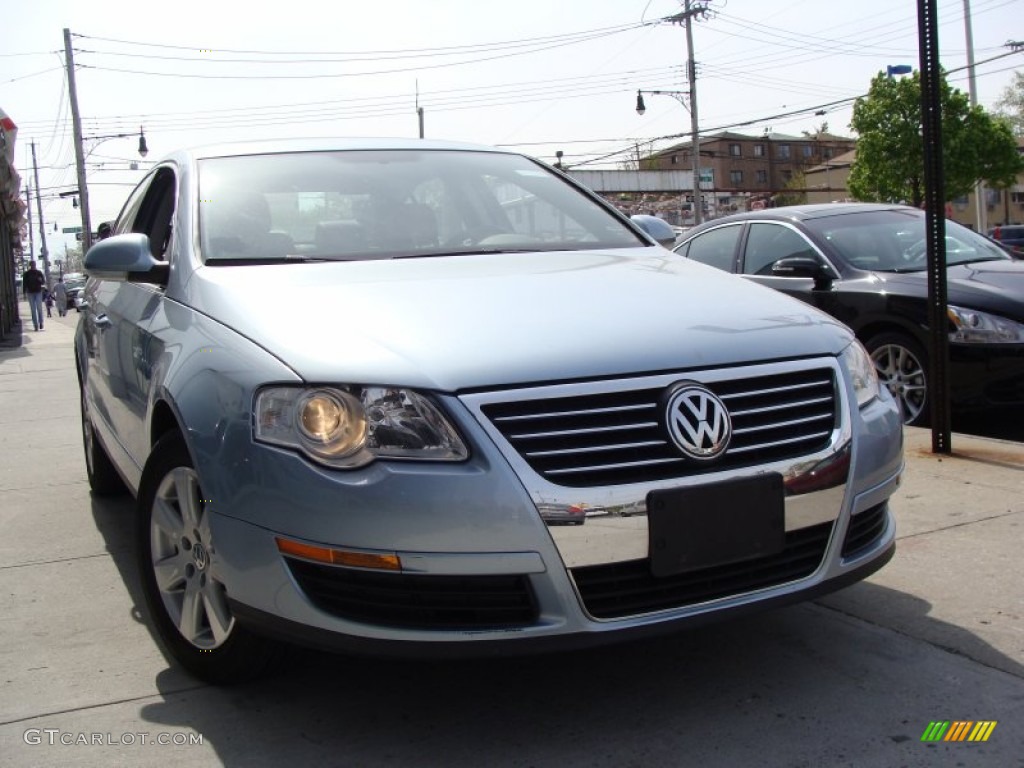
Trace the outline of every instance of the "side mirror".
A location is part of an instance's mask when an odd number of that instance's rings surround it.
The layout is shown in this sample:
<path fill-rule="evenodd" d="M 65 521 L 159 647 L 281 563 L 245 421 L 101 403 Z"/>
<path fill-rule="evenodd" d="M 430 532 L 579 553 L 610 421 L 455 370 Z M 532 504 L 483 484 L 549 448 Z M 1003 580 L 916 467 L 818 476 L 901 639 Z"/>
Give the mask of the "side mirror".
<path fill-rule="evenodd" d="M 676 235 L 671 225 L 656 216 L 640 214 L 634 214 L 629 218 L 647 234 L 665 248 L 671 249 L 675 246 Z"/>
<path fill-rule="evenodd" d="M 773 277 L 801 277 L 814 279 L 814 290 L 826 290 L 831 287 L 833 276 L 828 268 L 817 259 L 806 256 L 791 256 L 780 259 L 773 263 L 771 271 Z"/>
<path fill-rule="evenodd" d="M 101 241 L 92 246 L 86 255 L 84 264 L 85 272 L 91 277 L 105 280 L 154 283 L 166 285 L 169 275 L 169 263 L 155 259 L 152 255 L 148 236 L 136 232 L 114 236 Z"/>

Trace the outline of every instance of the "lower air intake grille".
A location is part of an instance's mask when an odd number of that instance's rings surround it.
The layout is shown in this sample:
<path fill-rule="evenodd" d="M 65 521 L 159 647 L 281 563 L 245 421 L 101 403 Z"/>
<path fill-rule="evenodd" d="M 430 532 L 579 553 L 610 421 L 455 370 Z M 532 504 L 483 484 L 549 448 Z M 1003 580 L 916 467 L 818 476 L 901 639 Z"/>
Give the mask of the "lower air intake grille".
<path fill-rule="evenodd" d="M 301 589 L 318 608 L 337 617 L 374 625 L 406 628 L 444 630 L 524 627 L 536 622 L 538 611 L 528 577 L 518 575 L 453 576 L 371 572 L 318 564 L 291 558 L 285 560 Z"/>
<path fill-rule="evenodd" d="M 886 527 L 888 506 L 885 502 L 852 517 L 848 527 L 841 554 L 844 558 L 852 556 L 874 544 L 884 532 Z"/>
<path fill-rule="evenodd" d="M 785 549 L 779 554 L 735 564 L 712 567 L 665 578 L 653 578 L 647 558 L 615 564 L 574 568 L 571 572 L 586 609 L 595 618 L 612 619 L 683 607 L 778 585 L 808 577 L 816 570 L 824 557 L 833 523 L 825 523 L 787 533 Z"/>

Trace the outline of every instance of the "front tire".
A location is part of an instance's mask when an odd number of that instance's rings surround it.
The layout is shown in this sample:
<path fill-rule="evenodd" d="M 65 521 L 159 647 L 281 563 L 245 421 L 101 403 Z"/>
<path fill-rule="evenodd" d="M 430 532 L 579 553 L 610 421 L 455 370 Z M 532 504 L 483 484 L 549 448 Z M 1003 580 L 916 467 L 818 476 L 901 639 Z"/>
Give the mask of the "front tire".
<path fill-rule="evenodd" d="M 927 423 L 929 415 L 927 368 L 927 358 L 925 350 L 916 340 L 902 333 L 884 333 L 870 339 L 865 345 L 876 368 L 882 385 L 888 388 L 900 405 L 904 424 L 908 426 L 921 426 Z"/>
<path fill-rule="evenodd" d="M 166 435 L 158 441 L 146 466 L 139 494 L 139 524 L 136 536 L 136 550 L 139 572 L 147 605 L 159 638 L 167 652 L 193 675 L 212 683 L 232 683 L 252 679 L 263 674 L 279 655 L 279 646 L 271 640 L 253 634 L 237 623 L 231 612 L 225 587 L 220 578 L 219 558 L 210 525 L 211 516 L 189 453 L 181 436 L 177 432 Z"/>

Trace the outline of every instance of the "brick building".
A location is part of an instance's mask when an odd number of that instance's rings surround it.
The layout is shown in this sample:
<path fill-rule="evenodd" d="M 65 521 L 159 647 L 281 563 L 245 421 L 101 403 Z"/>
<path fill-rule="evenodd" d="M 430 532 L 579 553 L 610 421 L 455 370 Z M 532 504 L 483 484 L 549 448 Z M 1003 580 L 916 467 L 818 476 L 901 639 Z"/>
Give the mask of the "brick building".
<path fill-rule="evenodd" d="M 824 164 L 856 148 L 856 140 L 825 133 L 797 136 L 774 133 L 752 136 L 730 132 L 724 132 L 703 137 L 699 141 L 701 185 L 704 190 L 704 209 L 710 215 L 720 215 L 737 210 L 748 210 L 757 200 L 767 204 L 786 191 L 803 192 L 805 188 L 798 178 L 808 169 Z M 691 143 L 687 141 L 656 153 L 641 161 L 644 170 L 683 170 L 692 168 Z M 795 178 L 798 184 L 796 189 L 791 188 Z"/>

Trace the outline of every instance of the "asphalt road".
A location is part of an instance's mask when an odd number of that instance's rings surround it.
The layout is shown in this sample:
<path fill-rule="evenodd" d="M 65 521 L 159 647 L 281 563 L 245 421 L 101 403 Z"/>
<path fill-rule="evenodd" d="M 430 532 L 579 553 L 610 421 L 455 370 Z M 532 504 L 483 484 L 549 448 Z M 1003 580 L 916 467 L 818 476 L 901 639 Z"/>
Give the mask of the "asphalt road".
<path fill-rule="evenodd" d="M 487 766 L 738 767 L 1024 766 L 1024 569 L 1020 555 L 1024 516 L 1024 447 L 956 436 L 954 456 L 931 456 L 927 430 L 907 430 L 907 477 L 893 504 L 899 528 L 897 556 L 868 580 L 821 600 L 660 639 L 580 653 L 467 662 L 401 662 L 294 651 L 273 678 L 242 686 L 219 689 L 194 680 L 166 660 L 151 638 L 130 552 L 132 502 L 92 499 L 85 484 L 70 341 L 75 315 L 52 319 L 18 349 L 0 349 L 0 691 L 0 766 L 397 766 L 458 768 Z M 927 726 L 935 720 L 997 721 L 987 742 L 921 742 Z"/>

